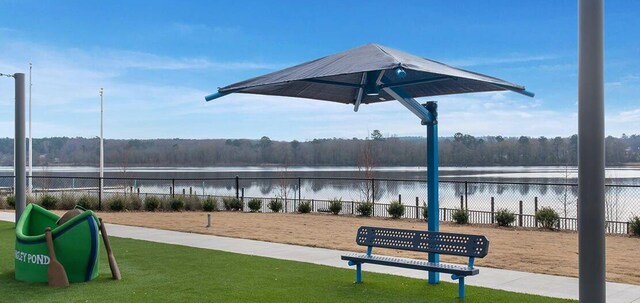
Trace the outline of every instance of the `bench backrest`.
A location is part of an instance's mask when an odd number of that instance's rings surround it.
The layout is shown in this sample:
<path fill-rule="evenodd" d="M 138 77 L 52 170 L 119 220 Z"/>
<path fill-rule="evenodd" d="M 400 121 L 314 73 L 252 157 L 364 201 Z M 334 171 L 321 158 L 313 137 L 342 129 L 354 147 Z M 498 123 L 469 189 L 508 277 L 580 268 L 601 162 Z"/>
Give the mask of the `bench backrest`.
<path fill-rule="evenodd" d="M 398 229 L 375 227 L 363 226 L 359 228 L 356 238 L 357 245 L 395 249 L 408 250 L 421 252 L 482 258 L 486 256 L 488 252 L 489 242 L 485 236 L 426 231 Z"/>

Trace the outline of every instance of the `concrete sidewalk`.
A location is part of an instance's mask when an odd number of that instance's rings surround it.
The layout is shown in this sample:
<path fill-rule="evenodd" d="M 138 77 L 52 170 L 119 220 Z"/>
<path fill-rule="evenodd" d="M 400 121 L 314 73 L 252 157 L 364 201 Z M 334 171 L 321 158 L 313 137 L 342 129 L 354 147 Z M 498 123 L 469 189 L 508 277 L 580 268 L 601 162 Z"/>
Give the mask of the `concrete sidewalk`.
<path fill-rule="evenodd" d="M 348 252 L 342 251 L 250 240 L 145 228 L 111 224 L 107 224 L 110 236 L 158 242 L 251 255 L 304 262 L 342 268 L 353 268 L 348 266 L 346 262 L 340 260 L 340 255 Z M 563 298 L 578 299 L 578 278 L 556 276 L 480 267 L 480 274 L 466 279 L 466 284 L 516 292 Z M 640 286 L 627 284 L 607 282 L 607 303 L 640 303 Z M 363 275 L 366 280 L 366 272 L 374 272 L 426 279 L 426 272 L 367 264 L 363 266 Z M 0 220 L 13 222 L 15 213 L 0 212 Z M 441 275 L 441 281 L 449 281 L 448 275 Z"/>

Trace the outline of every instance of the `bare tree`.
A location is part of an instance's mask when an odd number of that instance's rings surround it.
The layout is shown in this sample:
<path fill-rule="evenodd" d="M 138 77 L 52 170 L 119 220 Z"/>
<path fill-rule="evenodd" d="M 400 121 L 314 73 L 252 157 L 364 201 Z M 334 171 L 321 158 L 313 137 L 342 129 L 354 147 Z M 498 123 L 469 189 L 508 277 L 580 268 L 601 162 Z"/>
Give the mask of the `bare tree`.
<path fill-rule="evenodd" d="M 370 140 L 368 136 L 362 143 L 360 147 L 360 151 L 358 159 L 358 170 L 364 180 L 360 184 L 360 200 L 366 202 L 373 202 L 374 194 L 374 186 L 372 181 L 375 176 L 375 165 L 373 149 L 373 140 Z"/>

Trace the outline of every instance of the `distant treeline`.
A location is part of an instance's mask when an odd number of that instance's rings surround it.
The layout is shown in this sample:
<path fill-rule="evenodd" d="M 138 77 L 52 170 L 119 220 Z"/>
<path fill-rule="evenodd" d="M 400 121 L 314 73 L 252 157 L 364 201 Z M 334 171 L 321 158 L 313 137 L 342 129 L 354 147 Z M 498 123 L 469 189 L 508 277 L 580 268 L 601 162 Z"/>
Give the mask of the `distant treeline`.
<path fill-rule="evenodd" d="M 336 166 L 406 166 L 425 165 L 426 145 L 424 138 L 389 137 L 384 139 L 379 131 L 374 131 L 370 139 L 316 139 L 304 142 L 294 141 L 274 141 L 265 136 L 259 140 L 237 139 L 202 139 L 105 140 L 105 165 L 119 167 L 142 166 L 186 166 L 275 165 Z M 575 165 L 577 161 L 577 135 L 566 138 L 485 136 L 479 137 L 457 133 L 452 137 L 439 138 L 439 153 L 440 165 L 447 166 L 527 165 Z M 35 165 L 96 165 L 99 161 L 99 138 L 79 138 L 53 137 L 33 140 Z M 606 140 L 606 161 L 608 165 L 614 165 L 640 161 L 640 135 L 623 136 L 619 138 L 608 136 Z M 0 165 L 13 165 L 13 139 L 0 137 Z"/>

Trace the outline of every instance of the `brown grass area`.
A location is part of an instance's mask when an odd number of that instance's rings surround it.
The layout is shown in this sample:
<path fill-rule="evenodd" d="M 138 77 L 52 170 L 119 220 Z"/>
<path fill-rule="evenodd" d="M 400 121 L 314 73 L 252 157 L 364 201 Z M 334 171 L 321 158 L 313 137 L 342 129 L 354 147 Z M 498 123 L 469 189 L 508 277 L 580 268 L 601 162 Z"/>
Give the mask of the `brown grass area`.
<path fill-rule="evenodd" d="M 410 229 L 426 229 L 425 221 L 410 220 L 399 220 L 316 214 L 305 214 L 216 212 L 212 213 L 212 228 L 206 228 L 206 212 L 156 212 L 126 212 L 124 213 L 98 213 L 106 222 L 120 224 L 248 239 L 351 251 L 365 251 L 365 248 L 355 244 L 355 235 L 358 228 L 363 225 Z M 545 231 L 510 228 L 499 228 L 482 225 L 459 225 L 443 223 L 440 231 L 448 232 L 485 235 L 490 241 L 489 255 L 483 259 L 478 259 L 476 264 L 480 266 L 530 272 L 568 276 L 577 276 L 578 260 L 577 234 L 573 232 Z M 640 285 L 640 265 L 637 261 L 640 238 L 621 236 L 606 236 L 607 280 Z M 424 258 L 424 254 L 408 252 L 378 249 L 375 253 L 417 258 Z M 443 256 L 442 261 L 456 263 L 466 263 L 466 258 Z"/>

